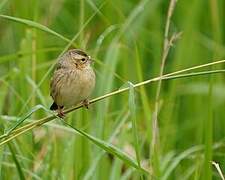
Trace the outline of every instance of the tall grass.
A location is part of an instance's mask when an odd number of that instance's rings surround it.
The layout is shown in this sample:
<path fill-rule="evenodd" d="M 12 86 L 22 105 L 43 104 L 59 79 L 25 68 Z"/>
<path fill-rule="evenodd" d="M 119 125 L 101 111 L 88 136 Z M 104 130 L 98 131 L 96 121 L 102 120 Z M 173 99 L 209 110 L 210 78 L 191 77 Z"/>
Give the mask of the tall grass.
<path fill-rule="evenodd" d="M 112 179 L 222 179 L 225 172 L 225 134 L 224 109 L 225 105 L 224 64 L 224 21 L 225 3 L 221 1 L 185 0 L 176 2 L 176 6 L 171 10 L 169 4 L 176 1 L 141 0 L 137 1 L 69 0 L 39 1 L 31 0 L 26 3 L 17 0 L 11 1 L 3 0 L 0 4 L 0 90 L 1 129 L 0 144 L 0 179 Z M 83 49 L 95 59 L 94 69 L 97 75 L 97 82 L 89 110 L 76 106 L 66 111 L 67 117 L 64 121 L 58 118 L 48 110 L 52 101 L 49 95 L 49 83 L 56 59 L 70 47 L 77 47 Z"/>

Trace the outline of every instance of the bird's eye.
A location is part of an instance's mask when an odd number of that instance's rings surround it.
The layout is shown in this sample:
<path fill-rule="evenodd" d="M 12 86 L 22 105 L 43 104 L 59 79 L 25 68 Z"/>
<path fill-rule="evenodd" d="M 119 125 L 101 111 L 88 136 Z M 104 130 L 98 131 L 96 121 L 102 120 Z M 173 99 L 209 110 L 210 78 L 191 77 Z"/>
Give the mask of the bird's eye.
<path fill-rule="evenodd" d="M 85 60 L 85 58 L 83 58 L 80 60 L 84 62 Z"/>

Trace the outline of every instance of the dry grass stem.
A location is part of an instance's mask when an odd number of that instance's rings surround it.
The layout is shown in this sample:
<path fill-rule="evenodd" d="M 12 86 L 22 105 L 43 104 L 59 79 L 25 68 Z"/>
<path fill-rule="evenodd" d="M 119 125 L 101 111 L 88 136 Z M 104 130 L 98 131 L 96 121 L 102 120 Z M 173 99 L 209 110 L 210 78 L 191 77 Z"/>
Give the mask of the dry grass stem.
<path fill-rule="evenodd" d="M 212 164 L 214 165 L 218 172 L 222 180 L 225 180 L 224 176 L 218 163 L 217 163 L 213 161 Z"/>
<path fill-rule="evenodd" d="M 169 6 L 168 10 L 166 23 L 164 36 L 164 40 L 162 56 L 160 70 L 160 77 L 163 75 L 165 63 L 169 52 L 170 48 L 174 42 L 181 34 L 182 33 L 174 34 L 169 40 L 169 32 L 171 19 L 177 0 L 171 0 Z M 162 82 L 160 78 L 157 88 L 156 93 L 155 104 L 154 111 L 152 117 L 152 137 L 150 150 L 150 154 L 154 155 L 154 151 L 155 147 L 158 137 L 158 118 L 159 104 L 159 100 Z"/>
<path fill-rule="evenodd" d="M 18 136 L 36 127 L 38 127 L 45 123 L 57 118 L 57 116 L 56 115 L 52 115 L 47 117 L 46 117 L 31 123 L 25 125 L 21 127 L 14 130 L 8 134 L 9 133 L 6 133 L 1 136 L 0 135 L 0 139 L 4 139 L 0 142 L 0 146 L 8 142 Z M 210 63 L 204 64 L 188 68 L 174 72 L 170 73 L 151 79 L 135 84 L 132 86 L 135 88 L 148 84 L 152 82 L 156 82 L 161 80 L 168 79 L 171 77 L 172 77 L 181 73 L 187 72 L 193 70 L 222 63 L 225 63 L 225 60 L 219 60 L 221 61 L 217 61 Z M 90 100 L 90 104 L 92 104 L 99 101 L 117 94 L 119 94 L 129 90 L 131 88 L 127 87 L 125 88 L 123 88 L 104 95 Z M 73 111 L 82 107 L 83 107 L 83 105 L 79 105 L 68 109 L 63 112 L 66 114 L 67 114 Z"/>

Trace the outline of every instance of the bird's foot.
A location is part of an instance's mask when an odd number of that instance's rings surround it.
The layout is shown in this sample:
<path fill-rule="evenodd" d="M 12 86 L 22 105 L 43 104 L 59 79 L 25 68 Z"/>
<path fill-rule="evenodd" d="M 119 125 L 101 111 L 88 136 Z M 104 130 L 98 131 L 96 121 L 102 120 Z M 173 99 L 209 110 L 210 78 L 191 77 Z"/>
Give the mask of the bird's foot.
<path fill-rule="evenodd" d="M 57 109 L 58 113 L 57 116 L 63 119 L 65 118 L 65 115 L 63 111 L 63 107 L 58 107 L 58 111 Z"/>
<path fill-rule="evenodd" d="M 82 102 L 84 107 L 88 109 L 89 109 L 89 105 L 90 103 L 88 99 L 84 99 L 86 100 L 82 100 L 84 101 Z"/>

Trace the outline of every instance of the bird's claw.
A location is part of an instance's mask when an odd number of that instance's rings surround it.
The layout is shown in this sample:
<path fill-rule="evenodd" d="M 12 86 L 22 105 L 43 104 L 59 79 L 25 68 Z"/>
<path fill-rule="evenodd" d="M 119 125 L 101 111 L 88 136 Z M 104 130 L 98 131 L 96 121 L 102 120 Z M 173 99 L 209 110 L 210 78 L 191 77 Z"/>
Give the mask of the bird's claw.
<path fill-rule="evenodd" d="M 57 116 L 63 119 L 65 118 L 65 115 L 62 108 L 60 108 L 59 107 Z"/>
<path fill-rule="evenodd" d="M 59 113 L 56 115 L 60 118 L 64 119 L 65 118 L 65 114 L 62 112 L 60 113 Z"/>
<path fill-rule="evenodd" d="M 83 106 L 87 108 L 88 109 L 89 109 L 89 105 L 90 103 L 88 99 L 85 99 L 83 102 Z"/>

